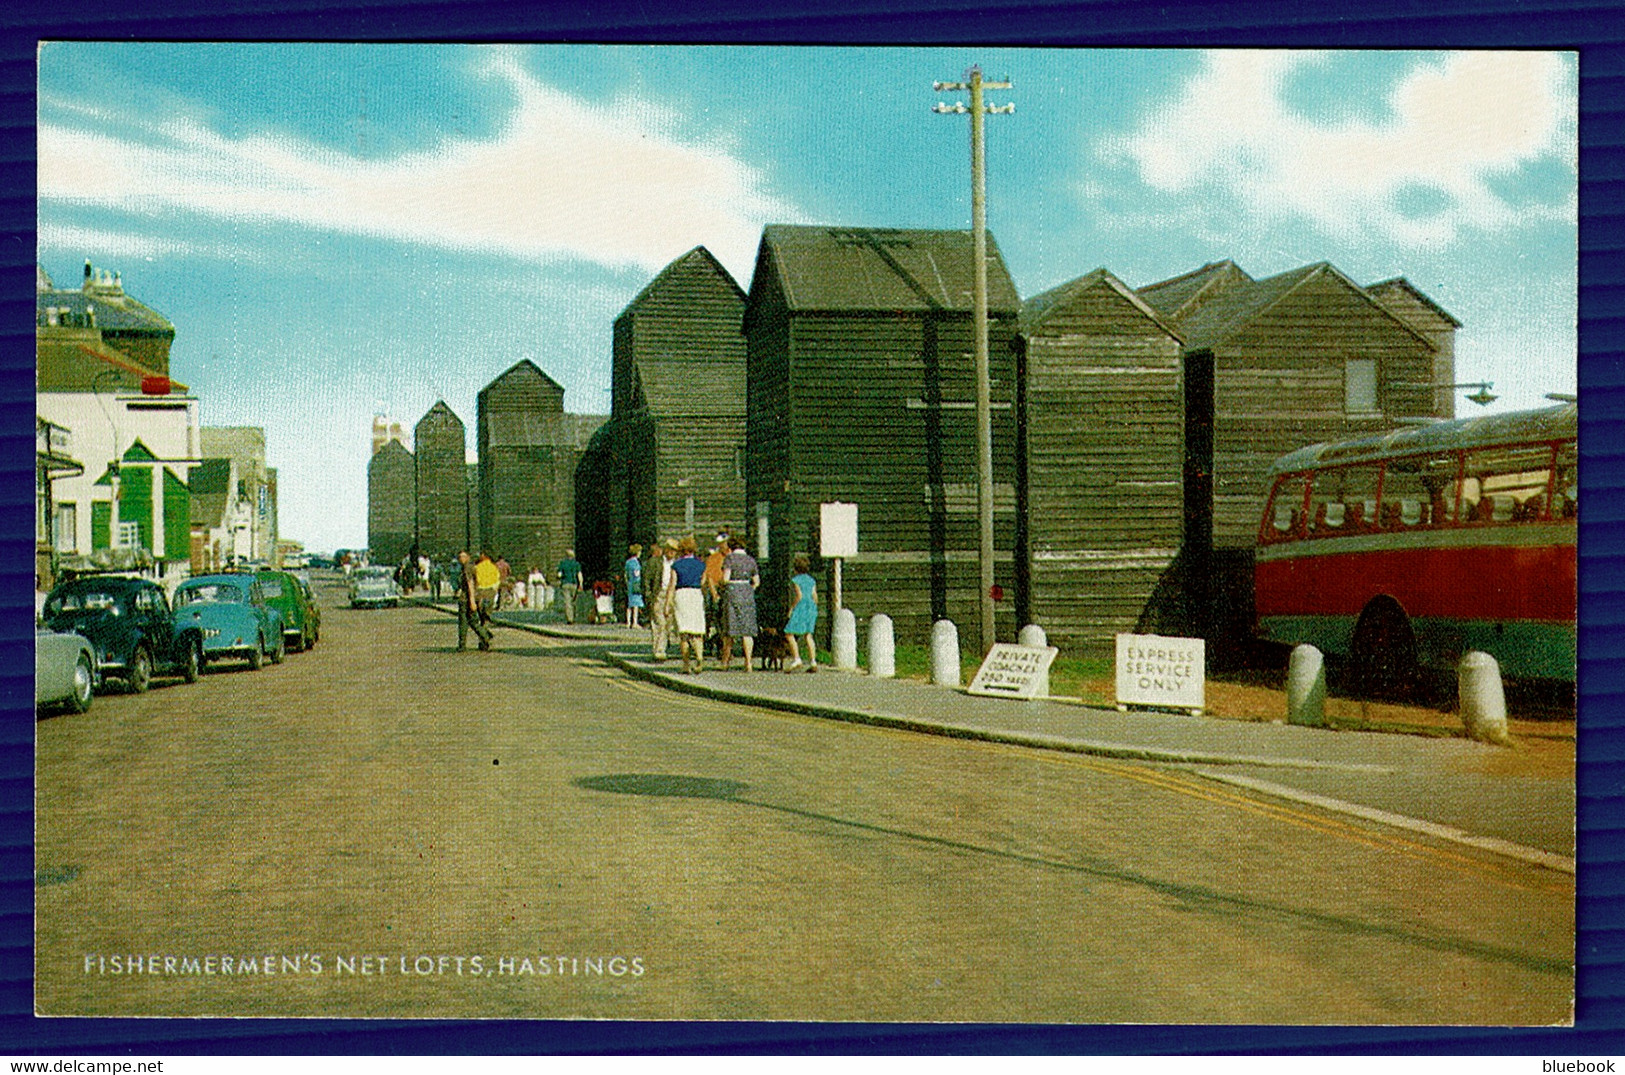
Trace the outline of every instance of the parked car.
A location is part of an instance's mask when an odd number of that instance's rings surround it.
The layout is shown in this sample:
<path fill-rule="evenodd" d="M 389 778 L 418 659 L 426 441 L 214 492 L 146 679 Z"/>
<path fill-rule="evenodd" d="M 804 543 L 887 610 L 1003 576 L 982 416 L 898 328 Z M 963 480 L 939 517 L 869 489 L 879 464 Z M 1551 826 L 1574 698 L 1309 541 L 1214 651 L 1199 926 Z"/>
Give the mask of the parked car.
<path fill-rule="evenodd" d="M 281 614 L 283 634 L 287 647 L 297 653 L 316 643 L 319 635 L 319 616 L 308 588 L 294 574 L 284 571 L 262 570 L 255 573 L 265 601 Z"/>
<path fill-rule="evenodd" d="M 57 632 L 41 626 L 36 629 L 35 680 L 36 708 L 62 705 L 76 713 L 83 713 L 90 707 L 95 681 L 95 654 L 91 642 L 80 634 Z"/>
<path fill-rule="evenodd" d="M 108 677 L 120 679 L 131 693 L 146 691 L 154 675 L 177 675 L 191 683 L 198 678 L 203 652 L 201 635 L 195 629 L 183 629 L 174 616 L 164 590 L 154 581 L 144 577 L 113 575 L 87 575 L 59 584 L 48 596 L 40 619 L 53 631 L 76 632 L 92 642 L 95 660 L 95 689 L 101 689 Z"/>
<path fill-rule="evenodd" d="M 401 594 L 393 576 L 393 570 L 386 566 L 367 566 L 356 569 L 350 580 L 350 601 L 353 608 L 372 607 L 394 607 L 398 605 Z"/>
<path fill-rule="evenodd" d="M 282 618 L 279 612 L 267 603 L 260 583 L 254 574 L 238 573 L 200 576 L 184 581 L 175 591 L 175 616 L 178 630 L 196 631 L 201 635 L 203 659 L 211 661 L 226 658 L 245 658 L 251 669 L 259 669 L 267 657 L 274 663 L 281 663 L 285 653 Z"/>

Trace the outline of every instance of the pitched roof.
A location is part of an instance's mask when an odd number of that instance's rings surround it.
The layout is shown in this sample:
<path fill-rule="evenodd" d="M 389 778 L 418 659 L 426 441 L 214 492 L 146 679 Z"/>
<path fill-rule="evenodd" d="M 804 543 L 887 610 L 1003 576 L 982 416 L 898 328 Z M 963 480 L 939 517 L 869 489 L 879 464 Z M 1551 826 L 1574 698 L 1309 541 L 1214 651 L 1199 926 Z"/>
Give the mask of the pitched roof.
<path fill-rule="evenodd" d="M 1062 307 L 1075 298 L 1097 287 L 1106 287 L 1115 292 L 1137 309 L 1146 317 L 1177 340 L 1183 340 L 1182 335 L 1151 306 L 1106 268 L 1102 267 L 1074 280 L 1061 284 L 1023 302 L 1020 315 L 1020 326 L 1023 331 L 1029 331 L 1039 326 L 1051 312 Z"/>
<path fill-rule="evenodd" d="M 1319 276 L 1328 276 L 1338 281 L 1376 310 L 1431 348 L 1433 344 L 1406 322 L 1382 306 L 1371 295 L 1328 262 L 1321 261 L 1267 278 L 1228 288 L 1210 301 L 1195 307 L 1187 317 L 1176 319 L 1188 349 L 1210 348 L 1219 345 L 1308 281 Z"/>
<path fill-rule="evenodd" d="M 751 293 L 770 276 L 778 281 L 790 311 L 885 311 L 972 310 L 974 289 L 973 238 L 971 231 L 925 230 L 787 225 L 769 225 L 764 229 Z M 1016 314 L 1021 301 L 991 235 L 988 239 L 988 305 L 991 313 Z"/>
<path fill-rule="evenodd" d="M 1374 295 L 1380 295 L 1390 291 L 1401 290 L 1407 293 L 1455 327 L 1461 327 L 1462 323 L 1426 294 L 1410 282 L 1403 276 L 1367 285 L 1364 290 Z"/>
<path fill-rule="evenodd" d="M 644 303 L 648 298 L 657 293 L 675 276 L 699 269 L 706 270 L 727 283 L 742 302 L 746 297 L 745 291 L 707 248 L 701 244 L 671 262 L 645 286 L 623 311 L 622 316 Z"/>
<path fill-rule="evenodd" d="M 482 394 L 511 379 L 539 379 L 548 387 L 561 393 L 565 390 L 562 387 L 531 360 L 527 358 L 519 361 L 495 378 L 481 390 Z"/>
<path fill-rule="evenodd" d="M 1226 260 L 1211 262 L 1194 271 L 1159 282 L 1143 286 L 1136 291 L 1146 303 L 1171 320 L 1178 320 L 1192 312 L 1197 304 L 1211 300 L 1218 295 L 1237 286 L 1254 282 L 1234 261 Z"/>
<path fill-rule="evenodd" d="M 88 293 L 80 289 L 37 288 L 36 297 L 37 316 L 42 318 L 45 308 L 65 309 L 70 319 L 77 320 L 85 317 L 89 308 L 94 307 L 95 327 L 107 331 L 128 331 L 135 330 L 171 335 L 176 331 L 173 324 L 161 314 L 126 294 Z"/>

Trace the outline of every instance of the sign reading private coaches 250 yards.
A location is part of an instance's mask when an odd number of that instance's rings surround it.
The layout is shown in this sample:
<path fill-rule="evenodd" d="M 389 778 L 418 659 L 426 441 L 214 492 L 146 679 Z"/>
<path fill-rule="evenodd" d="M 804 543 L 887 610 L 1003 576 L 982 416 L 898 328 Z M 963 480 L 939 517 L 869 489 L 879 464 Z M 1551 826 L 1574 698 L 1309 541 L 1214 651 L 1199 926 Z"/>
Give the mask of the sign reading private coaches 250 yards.
<path fill-rule="evenodd" d="M 969 693 L 1003 697 L 1034 698 L 1040 686 L 1045 680 L 1045 673 L 1059 651 L 1054 647 L 1040 647 L 998 643 L 991 650 L 968 688 Z"/>
<path fill-rule="evenodd" d="M 1203 639 L 1151 635 L 1117 634 L 1116 639 L 1116 699 L 1119 709 L 1131 705 L 1200 711 L 1205 707 L 1205 644 Z"/>

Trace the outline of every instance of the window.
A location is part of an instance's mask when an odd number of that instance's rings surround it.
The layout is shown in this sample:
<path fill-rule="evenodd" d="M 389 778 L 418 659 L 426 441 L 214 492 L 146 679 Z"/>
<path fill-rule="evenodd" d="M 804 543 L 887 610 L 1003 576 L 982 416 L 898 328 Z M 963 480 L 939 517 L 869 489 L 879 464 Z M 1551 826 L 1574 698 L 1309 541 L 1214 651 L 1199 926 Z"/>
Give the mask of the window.
<path fill-rule="evenodd" d="M 119 547 L 132 548 L 139 547 L 141 543 L 140 523 L 135 521 L 121 521 L 119 525 L 118 543 Z"/>
<path fill-rule="evenodd" d="M 1311 492 L 1307 528 L 1310 537 L 1338 536 L 1371 528 L 1376 518 L 1379 467 L 1374 463 L 1322 470 L 1314 476 Z"/>
<path fill-rule="evenodd" d="M 1380 520 L 1384 529 L 1443 525 L 1452 521 L 1456 503 L 1457 453 L 1442 453 L 1436 455 L 1401 458 L 1388 461 L 1385 469 Z"/>
<path fill-rule="evenodd" d="M 1377 361 L 1372 359 L 1348 359 L 1345 365 L 1345 412 L 1350 415 L 1380 415 L 1377 388 Z"/>
<path fill-rule="evenodd" d="M 55 551 L 63 553 L 77 553 L 77 504 L 72 502 L 56 504 L 53 536 Z"/>
<path fill-rule="evenodd" d="M 1278 480 L 1272 494 L 1270 506 L 1267 510 L 1259 539 L 1261 544 L 1268 544 L 1291 540 L 1302 536 L 1302 508 L 1306 479 L 1304 475 L 1289 475 Z"/>
<path fill-rule="evenodd" d="M 1547 498 L 1551 488 L 1553 450 L 1551 445 L 1523 445 L 1491 448 L 1468 453 L 1465 460 L 1461 512 L 1462 522 L 1503 524 L 1547 518 Z"/>

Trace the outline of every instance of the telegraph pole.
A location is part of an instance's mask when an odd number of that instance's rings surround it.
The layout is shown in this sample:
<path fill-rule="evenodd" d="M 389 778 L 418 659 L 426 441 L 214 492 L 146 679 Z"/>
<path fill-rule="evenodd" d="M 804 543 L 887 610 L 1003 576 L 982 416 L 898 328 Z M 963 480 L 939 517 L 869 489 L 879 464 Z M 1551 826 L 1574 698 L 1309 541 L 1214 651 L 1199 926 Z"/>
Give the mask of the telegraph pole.
<path fill-rule="evenodd" d="M 964 82 L 936 82 L 935 91 L 968 90 L 971 98 L 969 108 L 962 102 L 951 105 L 939 102 L 932 111 L 944 114 L 971 114 L 972 216 L 974 273 L 973 312 L 975 352 L 976 408 L 978 454 L 978 489 L 981 631 L 981 652 L 985 655 L 995 645 L 993 483 L 987 294 L 984 114 L 1013 114 L 1015 105 L 987 106 L 983 104 L 983 89 L 1010 89 L 1010 81 L 986 82 L 978 65 L 970 67 Z"/>

